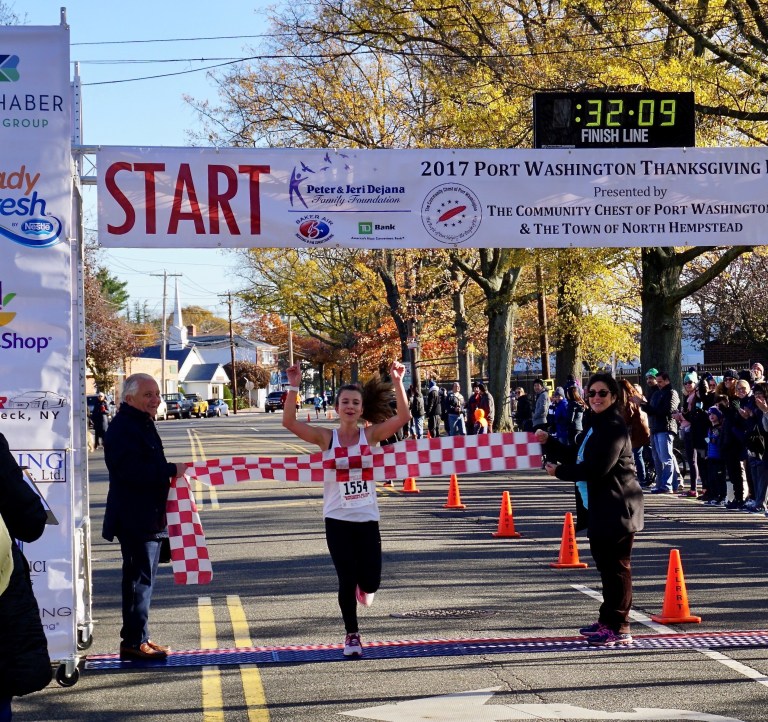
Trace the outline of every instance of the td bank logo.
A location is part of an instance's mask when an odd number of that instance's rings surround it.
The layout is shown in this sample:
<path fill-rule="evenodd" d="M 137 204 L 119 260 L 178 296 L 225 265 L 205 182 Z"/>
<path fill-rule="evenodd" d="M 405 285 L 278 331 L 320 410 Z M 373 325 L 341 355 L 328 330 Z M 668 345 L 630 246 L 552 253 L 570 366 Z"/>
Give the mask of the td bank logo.
<path fill-rule="evenodd" d="M 12 301 L 16 294 L 12 292 L 3 296 L 2 282 L 0 280 L 0 327 L 9 324 L 15 317 L 17 313 L 5 311 L 5 307 Z"/>
<path fill-rule="evenodd" d="M 0 54 L 0 82 L 15 82 L 20 79 L 20 75 L 18 71 L 19 57 L 16 55 L 8 55 Z"/>
<path fill-rule="evenodd" d="M 373 235 L 373 224 L 370 222 L 358 222 L 358 233 L 361 235 Z"/>

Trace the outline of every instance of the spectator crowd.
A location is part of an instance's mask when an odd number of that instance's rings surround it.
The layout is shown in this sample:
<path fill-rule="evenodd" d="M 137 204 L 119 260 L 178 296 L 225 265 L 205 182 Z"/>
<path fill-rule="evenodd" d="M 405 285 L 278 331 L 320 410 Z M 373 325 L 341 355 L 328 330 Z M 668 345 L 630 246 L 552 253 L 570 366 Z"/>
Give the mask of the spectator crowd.
<path fill-rule="evenodd" d="M 648 494 L 675 495 L 697 500 L 707 505 L 768 516 L 768 458 L 766 454 L 768 435 L 768 388 L 762 363 L 756 362 L 746 369 L 726 369 L 721 378 L 689 368 L 679 384 L 666 371 L 651 368 L 644 375 L 645 386 L 623 379 L 619 382 L 621 411 L 628 428 L 638 481 Z M 494 400 L 482 382 L 474 382 L 470 393 L 465 398 L 457 382 L 449 390 L 439 385 L 437 377 L 430 375 L 426 395 L 412 386 L 407 390 L 411 419 L 406 431 L 409 438 L 437 437 L 442 433 L 450 435 L 479 434 L 492 432 L 495 415 Z M 561 386 L 555 386 L 552 393 L 543 379 L 536 378 L 530 395 L 521 387 L 514 388 L 509 398 L 516 430 L 534 432 L 542 429 L 563 446 L 574 446 L 577 435 L 590 424 L 590 411 L 579 382 L 570 375 Z"/>

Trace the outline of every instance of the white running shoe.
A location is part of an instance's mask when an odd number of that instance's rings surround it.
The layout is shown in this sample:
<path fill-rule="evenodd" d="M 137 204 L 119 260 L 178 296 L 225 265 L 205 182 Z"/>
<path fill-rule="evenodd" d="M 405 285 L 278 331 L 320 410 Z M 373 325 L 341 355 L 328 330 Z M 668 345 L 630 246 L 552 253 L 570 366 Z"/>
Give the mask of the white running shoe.
<path fill-rule="evenodd" d="M 348 633 L 345 638 L 345 641 L 343 653 L 345 657 L 355 657 L 353 656 L 362 657 L 363 655 L 359 633 Z"/>
<path fill-rule="evenodd" d="M 358 603 L 365 607 L 370 607 L 374 599 L 375 593 L 367 593 L 362 591 L 359 585 L 356 586 L 355 595 Z"/>

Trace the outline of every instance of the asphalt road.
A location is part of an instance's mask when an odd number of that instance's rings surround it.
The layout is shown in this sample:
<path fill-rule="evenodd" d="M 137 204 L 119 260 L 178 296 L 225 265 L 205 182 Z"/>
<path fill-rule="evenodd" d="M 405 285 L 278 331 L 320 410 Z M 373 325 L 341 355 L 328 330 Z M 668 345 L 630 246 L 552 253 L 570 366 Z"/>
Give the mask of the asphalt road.
<path fill-rule="evenodd" d="M 576 629 L 596 619 L 599 580 L 583 536 L 578 537 L 580 557 L 591 565 L 585 570 L 550 569 L 558 557 L 565 513 L 572 510 L 572 488 L 538 470 L 459 478 L 464 511 L 446 510 L 448 479 L 418 479 L 419 495 L 402 495 L 402 479 L 380 494 L 384 556 L 383 584 L 371 608 L 361 612 L 361 635 L 369 653 L 363 660 L 345 661 L 336 646 L 344 640 L 336 599 L 335 574 L 325 546 L 320 485 L 296 485 L 261 481 L 196 491 L 215 571 L 211 585 L 175 586 L 168 566 L 162 569 L 150 617 L 153 638 L 181 652 L 173 658 L 190 664 L 143 668 L 88 669 L 88 662 L 118 652 L 120 550 L 99 537 L 108 480 L 100 451 L 91 454 L 91 510 L 94 530 L 93 557 L 94 638 L 77 685 L 66 689 L 55 685 L 14 703 L 14 722 L 67 721 L 236 722 L 365 719 L 446 722 L 517 719 L 650 719 L 764 722 L 768 717 L 768 518 L 706 507 L 689 499 L 646 497 L 646 530 L 638 535 L 633 560 L 635 579 L 635 648 L 591 651 L 576 640 Z M 284 456 L 313 450 L 282 431 L 279 414 L 241 414 L 227 418 L 159 422 L 168 457 L 176 461 L 234 455 Z M 662 612 L 671 549 L 679 549 L 690 610 L 702 623 L 655 625 L 649 618 Z M 504 490 L 511 494 L 517 539 L 494 539 Z M 249 648 L 268 647 L 259 657 L 181 653 L 186 650 Z M 760 632 L 734 648 L 734 631 Z M 521 645 L 519 639 L 539 639 L 535 647 Z"/>

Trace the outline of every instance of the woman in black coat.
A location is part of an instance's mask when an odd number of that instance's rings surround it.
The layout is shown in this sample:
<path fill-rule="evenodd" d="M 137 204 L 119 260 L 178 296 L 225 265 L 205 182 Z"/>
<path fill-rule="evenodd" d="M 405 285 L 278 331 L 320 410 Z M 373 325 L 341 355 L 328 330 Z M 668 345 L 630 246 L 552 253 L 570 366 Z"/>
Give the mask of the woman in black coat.
<path fill-rule="evenodd" d="M 544 444 L 544 451 L 548 460 L 545 469 L 549 475 L 576 482 L 577 529 L 587 528 L 591 552 L 602 580 L 603 600 L 597 622 L 579 630 L 592 646 L 613 646 L 631 643 L 629 616 L 632 603 L 631 554 L 635 533 L 643 528 L 643 493 L 636 476 L 629 432 L 623 418 L 618 384 L 610 374 L 597 373 L 590 378 L 586 389 L 590 412 L 585 418 L 584 431 L 577 437 L 575 446 L 564 446 L 543 430 L 536 431 L 536 439 Z"/>
<path fill-rule="evenodd" d="M 12 570 L 10 577 L 3 575 L 5 589 L 0 589 L 0 720 L 10 720 L 10 702 L 12 697 L 24 695 L 43 688 L 51 681 L 52 673 L 45 634 L 41 622 L 39 609 L 32 590 L 28 563 L 17 545 L 11 540 L 10 547 Z M 41 536 L 45 528 L 47 516 L 41 499 L 25 481 L 21 470 L 10 451 L 5 437 L 0 433 L 0 516 L 10 538 L 32 543 Z"/>

